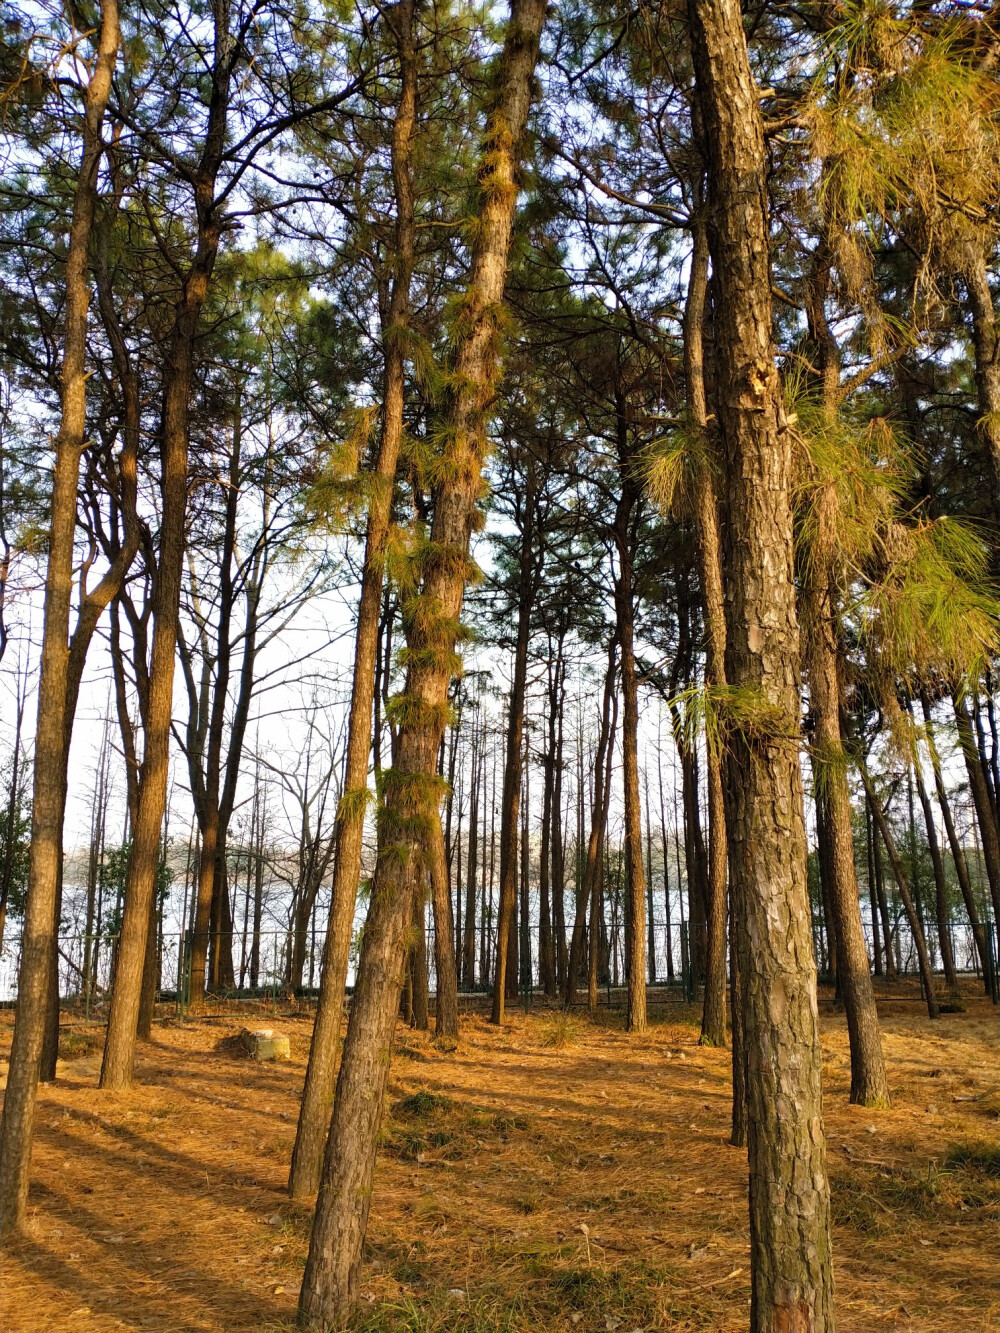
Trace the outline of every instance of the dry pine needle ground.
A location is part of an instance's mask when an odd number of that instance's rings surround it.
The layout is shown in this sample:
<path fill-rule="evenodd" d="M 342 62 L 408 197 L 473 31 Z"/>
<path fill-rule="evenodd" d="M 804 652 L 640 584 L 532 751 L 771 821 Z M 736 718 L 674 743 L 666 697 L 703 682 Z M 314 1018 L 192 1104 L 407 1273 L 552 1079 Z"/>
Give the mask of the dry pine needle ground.
<path fill-rule="evenodd" d="M 359 1327 L 370 1332 L 629 1333 L 635 1329 L 738 1331 L 746 1327 L 749 1287 L 744 1154 L 728 1146 L 729 1053 L 698 1047 L 695 1011 L 672 1005 L 644 1038 L 628 1039 L 608 1014 L 598 1023 L 545 1011 L 516 1015 L 502 1034 L 468 1014 L 457 1050 L 439 1051 L 428 1036 L 399 1029 L 364 1272 Z M 308 1044 L 309 1018 L 281 1018 L 293 1046 L 290 1065 L 258 1065 L 240 1056 L 231 1038 L 240 1020 L 158 1024 L 155 1043 L 141 1048 L 135 1090 L 119 1097 L 97 1091 L 98 1030 L 68 1029 L 58 1080 L 40 1092 L 29 1236 L 3 1253 L 0 1314 L 2 1333 L 276 1333 L 291 1326 L 308 1240 L 309 1212 L 283 1195 Z M 848 1043 L 842 1016 L 824 1012 L 823 1031 L 840 1325 L 846 1332 L 993 1333 L 1000 1325 L 1000 1100 L 996 1011 L 976 999 L 932 1025 L 913 1005 L 887 1004 L 883 1016 L 895 1107 L 879 1114 L 848 1106 Z M 10 1016 L 0 1033 L 9 1048 Z"/>

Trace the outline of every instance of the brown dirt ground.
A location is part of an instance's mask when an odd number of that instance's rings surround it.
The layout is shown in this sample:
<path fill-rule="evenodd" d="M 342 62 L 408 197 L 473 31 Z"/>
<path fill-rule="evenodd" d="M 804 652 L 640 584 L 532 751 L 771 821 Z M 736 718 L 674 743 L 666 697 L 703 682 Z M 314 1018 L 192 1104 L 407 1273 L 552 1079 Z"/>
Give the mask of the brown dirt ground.
<path fill-rule="evenodd" d="M 467 1015 L 459 1048 L 441 1052 L 425 1034 L 399 1031 L 363 1277 L 360 1326 L 369 1333 L 498 1333 L 745 1329 L 749 1298 L 745 1155 L 727 1145 L 730 1090 L 728 1053 L 698 1047 L 695 1010 L 671 1005 L 642 1039 L 627 1039 L 611 1013 L 594 1023 L 538 1010 L 498 1034 L 478 1015 Z M 3 1254 L 0 1311 L 2 1333 L 271 1333 L 291 1327 L 308 1240 L 309 1212 L 283 1195 L 309 1038 L 308 1016 L 271 1019 L 291 1037 L 292 1061 L 260 1066 L 234 1053 L 239 1018 L 162 1025 L 139 1057 L 136 1088 L 125 1096 L 98 1092 L 97 1029 L 68 1028 L 58 1078 L 40 1093 L 29 1235 Z M 930 1024 L 914 1004 L 887 1004 L 883 1016 L 895 1106 L 881 1114 L 848 1106 L 849 1069 L 844 1021 L 824 1003 L 823 1034 L 840 1328 L 847 1333 L 993 1333 L 1000 1325 L 1000 1074 L 997 1013 L 984 1001 L 969 1000 L 967 1011 Z M 10 1044 L 10 1016 L 3 1015 L 0 1052 Z"/>

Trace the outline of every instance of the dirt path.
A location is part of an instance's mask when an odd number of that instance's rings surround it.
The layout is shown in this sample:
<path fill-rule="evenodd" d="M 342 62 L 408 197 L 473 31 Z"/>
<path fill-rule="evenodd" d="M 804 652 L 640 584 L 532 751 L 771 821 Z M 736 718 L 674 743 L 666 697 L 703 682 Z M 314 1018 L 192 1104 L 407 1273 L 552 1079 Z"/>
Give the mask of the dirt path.
<path fill-rule="evenodd" d="M 456 1052 L 441 1052 L 423 1035 L 400 1030 L 364 1276 L 361 1326 L 371 1330 L 459 1330 L 463 1333 L 628 1333 L 636 1329 L 737 1331 L 746 1327 L 748 1296 L 745 1154 L 728 1147 L 729 1055 L 697 1047 L 694 1012 L 674 1010 L 638 1041 L 613 1028 L 543 1013 L 515 1018 L 503 1035 L 471 1016 Z M 293 1044 L 290 1065 L 257 1065 L 232 1053 L 234 1022 L 159 1026 L 155 1044 L 142 1049 L 136 1090 L 122 1097 L 98 1093 L 94 1053 L 66 1061 L 40 1101 L 30 1236 L 1 1256 L 0 1329 L 5 1333 L 107 1333 L 122 1329 L 164 1333 L 272 1333 L 291 1326 L 308 1238 L 309 1213 L 283 1196 L 308 1043 L 307 1019 L 280 1019 Z M 935 1025 L 895 1004 L 884 1016 L 895 1109 L 878 1114 L 847 1106 L 849 1073 L 843 1020 L 825 1016 L 826 1102 L 835 1216 L 839 1319 L 847 1332 L 992 1333 L 1000 1326 L 1000 1074 L 996 1012 L 975 1000 L 965 1014 L 945 1016 Z M 9 1014 L 0 1037 L 9 1044 Z"/>

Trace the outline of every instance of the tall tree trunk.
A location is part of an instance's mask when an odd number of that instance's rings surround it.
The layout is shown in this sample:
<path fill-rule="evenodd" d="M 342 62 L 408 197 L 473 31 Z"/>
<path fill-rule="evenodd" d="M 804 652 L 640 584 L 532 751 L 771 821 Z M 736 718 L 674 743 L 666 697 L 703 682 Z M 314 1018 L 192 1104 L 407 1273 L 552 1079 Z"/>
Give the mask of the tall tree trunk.
<path fill-rule="evenodd" d="M 563 791 L 564 717 L 565 710 L 567 665 L 560 642 L 558 685 L 558 714 L 554 760 L 551 845 L 552 849 L 552 908 L 553 954 L 551 965 L 554 976 L 554 995 L 558 995 L 565 980 L 567 965 L 567 949 L 565 919 L 565 842 L 563 828 L 562 795 Z"/>
<path fill-rule="evenodd" d="M 59 430 L 55 443 L 34 762 L 32 823 L 27 902 L 24 915 L 18 999 L 0 1136 L 0 1236 L 20 1231 L 25 1225 L 37 1086 L 50 1003 L 50 979 L 57 966 L 58 899 L 66 784 L 66 743 L 71 669 L 68 639 L 79 464 L 86 440 L 86 353 L 89 295 L 87 275 L 88 250 L 95 212 L 98 174 L 103 148 L 101 134 L 119 43 L 119 16 L 115 0 L 102 0 L 96 58 L 84 96 L 81 163 L 76 183 L 66 259 L 66 303 Z"/>
<path fill-rule="evenodd" d="M 711 258 L 717 299 L 714 324 L 719 378 L 718 411 L 725 459 L 726 680 L 759 716 L 724 718 L 728 848 L 738 921 L 746 1043 L 751 1242 L 751 1333 L 831 1333 L 834 1328 L 832 1262 L 815 977 L 807 886 L 805 833 L 798 748 L 800 702 L 790 486 L 791 441 L 784 422 L 773 346 L 765 147 L 761 114 L 737 0 L 689 0 L 696 89 L 706 139 Z"/>
<path fill-rule="evenodd" d="M 915 908 L 901 859 L 885 814 L 880 803 L 874 798 L 867 772 L 862 768 L 861 773 L 866 792 L 890 862 L 909 925 L 917 954 L 929 1018 L 935 1019 L 939 1016 L 932 969 L 921 922 Z"/>
<path fill-rule="evenodd" d="M 393 130 L 392 165 L 397 214 L 395 242 L 396 266 L 383 336 L 385 377 L 380 445 L 372 482 L 358 618 L 343 794 L 336 821 L 332 897 L 323 956 L 319 996 L 289 1178 L 289 1193 L 298 1199 L 319 1189 L 324 1147 L 327 1137 L 358 883 L 361 869 L 365 815 L 368 801 L 368 768 L 373 736 L 372 716 L 385 556 L 390 529 L 393 488 L 402 437 L 405 382 L 404 336 L 409 316 L 409 294 L 415 239 L 412 155 L 416 116 L 416 51 L 413 27 L 414 0 L 402 0 L 391 16 L 400 62 L 400 98 Z"/>
<path fill-rule="evenodd" d="M 419 555 L 422 578 L 418 592 L 403 603 L 408 652 L 406 685 L 399 701 L 398 743 L 393 768 L 384 774 L 380 845 L 351 1011 L 338 1079 L 333 1114 L 299 1306 L 300 1326 L 319 1332 L 345 1323 L 353 1309 L 372 1193 L 376 1148 L 388 1073 L 407 923 L 420 873 L 425 832 L 436 813 L 442 789 L 435 767 L 448 712 L 449 683 L 455 669 L 456 632 L 469 570 L 469 549 L 487 449 L 486 421 L 500 373 L 497 314 L 503 298 L 517 195 L 521 145 L 525 134 L 546 0 L 514 0 L 492 85 L 478 179 L 480 194 L 467 284 L 454 330 L 450 395 L 443 412 L 443 445 L 430 539 Z"/>
<path fill-rule="evenodd" d="M 567 1007 L 576 1003 L 579 977 L 584 957 L 588 911 L 592 916 L 591 899 L 594 895 L 596 878 L 599 872 L 604 804 L 603 788 L 605 771 L 605 756 L 610 744 L 612 699 L 614 694 L 617 642 L 614 637 L 608 647 L 608 665 L 605 676 L 600 729 L 594 765 L 594 791 L 590 833 L 577 888 L 575 916 L 566 972 L 564 996 Z"/>
<path fill-rule="evenodd" d="M 497 940 L 491 1018 L 492 1023 L 502 1026 L 509 982 L 508 973 L 509 955 L 516 953 L 516 934 L 511 948 L 512 924 L 516 914 L 518 832 L 523 758 L 523 731 L 531 614 L 535 585 L 534 523 L 536 498 L 535 473 L 530 460 L 526 469 L 521 534 L 517 626 L 513 676 L 508 717 L 500 835 L 500 887 Z M 516 984 L 516 966 L 511 971 Z"/>
<path fill-rule="evenodd" d="M 684 357 L 688 412 L 697 438 L 694 461 L 693 496 L 705 632 L 705 686 L 710 690 L 724 688 L 726 635 L 718 509 L 714 475 L 714 449 L 710 440 L 704 366 L 704 333 L 708 260 L 708 237 L 703 219 L 695 218 L 690 273 L 684 320 Z M 726 958 L 726 902 L 727 860 L 721 753 L 710 736 L 707 745 L 709 840 L 709 859 L 706 892 L 707 933 L 704 1002 L 701 1035 L 703 1045 L 725 1046 Z"/>
<path fill-rule="evenodd" d="M 150 915 L 150 897 L 154 894 L 162 824 L 166 803 L 177 628 L 185 538 L 188 474 L 188 426 L 197 331 L 219 247 L 223 222 L 216 207 L 215 186 L 225 146 L 232 67 L 229 0 L 219 0 L 214 12 L 212 87 L 209 117 L 194 189 L 198 228 L 195 255 L 183 282 L 166 348 L 160 433 L 162 518 L 154 607 L 154 627 L 149 678 L 149 709 L 139 787 L 139 802 L 127 873 L 124 910 L 100 1083 L 103 1089 L 118 1090 L 131 1086 L 143 966 Z"/>
<path fill-rule="evenodd" d="M 640 510 L 635 461 L 631 448 L 624 391 L 616 385 L 615 407 L 619 494 L 614 523 L 614 533 L 618 559 L 618 573 L 615 583 L 617 635 L 621 650 L 622 712 L 622 755 L 624 802 L 624 830 L 626 881 L 624 911 L 625 923 L 626 1031 L 645 1032 L 647 1025 L 646 988 L 646 888 L 643 861 L 638 766 L 638 695 L 634 649 L 634 627 L 635 611 L 633 558 L 636 545 L 635 526 Z"/>
<path fill-rule="evenodd" d="M 847 779 L 847 758 L 841 734 L 836 605 L 829 557 L 836 539 L 832 509 L 819 500 L 817 536 L 802 594 L 806 662 L 814 724 L 814 765 L 818 819 L 823 832 L 821 856 L 825 858 L 825 879 L 836 947 L 836 972 L 838 992 L 845 1006 L 851 1055 L 851 1102 L 876 1108 L 890 1104 L 877 1010 L 861 916 L 860 895 L 855 868 L 851 805 Z"/>
<path fill-rule="evenodd" d="M 925 729 L 925 734 L 931 759 L 937 797 L 956 870 L 956 874 L 980 961 L 986 993 L 992 995 L 992 980 L 993 960 L 973 892 L 965 853 L 957 833 L 946 788 L 944 782 L 932 724 L 930 703 L 925 693 L 921 698 Z"/>
<path fill-rule="evenodd" d="M 972 725 L 964 698 L 957 691 L 952 695 L 960 746 L 964 759 L 981 835 L 983 856 L 989 884 L 995 922 L 1000 923 L 1000 840 L 985 777 L 980 762 Z"/>
<path fill-rule="evenodd" d="M 950 924 L 947 891 L 942 854 L 933 815 L 933 811 L 920 766 L 919 757 L 915 757 L 913 763 L 918 797 L 923 815 L 929 852 L 931 857 L 935 884 L 935 915 L 938 938 L 946 984 L 952 996 L 958 994 L 958 983 L 950 933 Z"/>
<path fill-rule="evenodd" d="M 463 982 L 468 990 L 475 984 L 476 934 L 476 900 L 478 888 L 480 816 L 480 798 L 485 785 L 485 722 L 478 707 L 473 710 L 473 731 L 471 755 L 469 829 L 466 853 L 466 896 L 464 918 L 464 937 L 462 967 Z M 480 917 L 481 928 L 485 928 L 485 910 Z"/>
<path fill-rule="evenodd" d="M 967 245 L 964 273 L 973 321 L 973 340 L 978 407 L 978 427 L 986 452 L 987 473 L 993 492 L 994 512 L 1000 512 L 1000 362 L 994 303 L 989 283 L 985 247 L 974 239 Z"/>
<path fill-rule="evenodd" d="M 458 1038 L 459 1031 L 457 971 L 455 961 L 451 900 L 445 844 L 439 818 L 431 827 L 428 854 L 431 881 L 435 939 L 436 994 L 435 1033 L 437 1037 Z"/>

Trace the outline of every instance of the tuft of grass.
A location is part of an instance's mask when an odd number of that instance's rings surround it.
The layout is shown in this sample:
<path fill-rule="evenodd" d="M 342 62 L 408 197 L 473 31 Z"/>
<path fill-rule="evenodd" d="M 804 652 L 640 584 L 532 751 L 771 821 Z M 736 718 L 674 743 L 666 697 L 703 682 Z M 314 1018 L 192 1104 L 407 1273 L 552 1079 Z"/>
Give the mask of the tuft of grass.
<path fill-rule="evenodd" d="M 575 1044 L 579 1037 L 579 1025 L 566 1011 L 557 1011 L 542 1026 L 539 1040 L 541 1046 L 551 1049 L 563 1049 Z"/>
<path fill-rule="evenodd" d="M 448 1104 L 447 1098 L 421 1089 L 414 1093 L 401 1099 L 393 1109 L 395 1114 L 416 1118 L 426 1118 L 436 1111 L 446 1109 Z"/>
<path fill-rule="evenodd" d="M 1000 1147 L 957 1145 L 950 1150 L 945 1160 L 945 1168 L 954 1171 L 960 1170 L 979 1174 L 1000 1180 Z"/>

